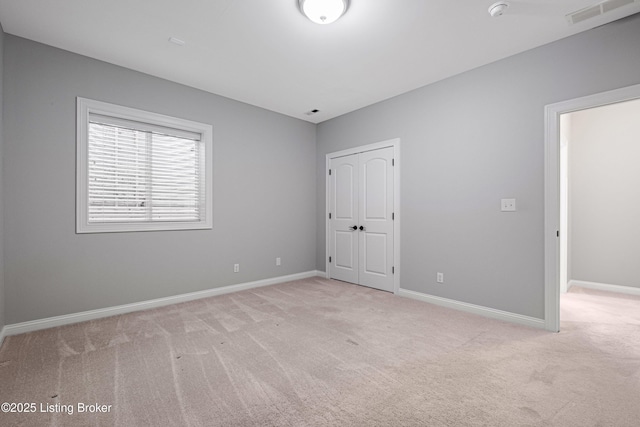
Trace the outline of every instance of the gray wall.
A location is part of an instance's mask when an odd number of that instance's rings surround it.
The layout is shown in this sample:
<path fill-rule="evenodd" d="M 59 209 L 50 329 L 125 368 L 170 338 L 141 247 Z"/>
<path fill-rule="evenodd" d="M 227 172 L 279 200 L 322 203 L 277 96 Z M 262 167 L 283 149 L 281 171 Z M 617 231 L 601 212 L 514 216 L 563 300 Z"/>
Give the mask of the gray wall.
<path fill-rule="evenodd" d="M 13 36 L 5 35 L 5 141 L 4 149 L 5 263 L 6 324 L 95 309 L 301 272 L 315 269 L 315 184 L 315 125 L 211 94 Z M 214 230 L 95 234 L 75 235 L 75 192 L 76 100 L 78 96 L 213 124 L 214 133 Z M 241 263 L 241 273 L 233 273 L 233 263 Z M 275 267 L 276 256 L 282 257 L 282 267 Z"/>
<path fill-rule="evenodd" d="M 317 268 L 325 271 L 325 192 L 324 167 L 325 153 L 397 137 L 401 138 L 401 288 L 539 318 L 544 316 L 543 208 L 544 202 L 544 106 L 551 103 L 640 83 L 640 15 L 636 15 L 468 72 L 320 124 L 317 133 Z M 518 212 L 500 213 L 500 198 L 517 198 Z M 435 284 L 437 271 L 444 272 L 445 284 Z"/>
<path fill-rule="evenodd" d="M 4 246 L 3 223 L 4 216 L 3 201 L 3 187 L 4 183 L 3 168 L 4 159 L 3 148 L 4 144 L 3 139 L 4 132 L 3 119 L 3 85 L 4 57 L 4 43 L 5 35 L 0 23 L 0 332 L 5 324 L 5 301 L 4 264 Z"/>
<path fill-rule="evenodd" d="M 640 264 L 637 259 L 640 252 L 640 192 L 638 188 L 640 181 L 640 99 L 623 103 L 572 113 L 571 120 L 569 168 L 571 245 L 569 250 L 571 271 L 570 279 L 625 286 L 640 287 Z"/>

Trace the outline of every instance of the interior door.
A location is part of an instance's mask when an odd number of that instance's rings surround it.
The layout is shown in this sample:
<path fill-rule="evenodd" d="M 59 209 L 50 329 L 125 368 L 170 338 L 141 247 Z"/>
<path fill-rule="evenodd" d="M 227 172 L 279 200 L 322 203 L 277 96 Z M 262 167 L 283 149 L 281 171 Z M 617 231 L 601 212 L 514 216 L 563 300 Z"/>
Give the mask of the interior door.
<path fill-rule="evenodd" d="M 330 242 L 331 246 L 330 277 L 353 283 L 358 283 L 358 186 L 358 154 L 331 159 L 331 180 L 330 215 L 331 237 Z"/>
<path fill-rule="evenodd" d="M 393 168 L 393 147 L 364 152 L 359 155 L 359 230 L 359 283 L 363 285 L 392 292 L 393 288 L 393 277 L 392 273 L 393 259 Z"/>
<path fill-rule="evenodd" d="M 393 288 L 393 188 L 393 147 L 384 148 L 332 159 L 330 166 L 330 250 L 329 277 L 392 292 Z"/>

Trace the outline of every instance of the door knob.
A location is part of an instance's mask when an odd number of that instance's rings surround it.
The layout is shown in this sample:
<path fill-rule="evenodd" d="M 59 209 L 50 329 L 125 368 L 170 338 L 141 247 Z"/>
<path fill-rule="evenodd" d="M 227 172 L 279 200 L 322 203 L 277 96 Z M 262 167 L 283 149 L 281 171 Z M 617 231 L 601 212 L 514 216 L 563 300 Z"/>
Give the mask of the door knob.
<path fill-rule="evenodd" d="M 349 227 L 352 231 L 358 230 L 357 229 L 357 225 L 353 225 L 355 226 Z"/>
<path fill-rule="evenodd" d="M 363 226 L 361 226 L 359 227 L 360 231 L 364 231 L 367 229 Z"/>

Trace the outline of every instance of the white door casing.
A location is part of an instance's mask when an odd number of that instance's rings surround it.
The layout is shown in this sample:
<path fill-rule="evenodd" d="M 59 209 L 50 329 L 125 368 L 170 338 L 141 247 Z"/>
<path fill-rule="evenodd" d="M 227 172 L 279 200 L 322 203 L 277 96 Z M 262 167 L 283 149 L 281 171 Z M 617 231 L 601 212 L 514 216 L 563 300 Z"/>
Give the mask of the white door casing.
<path fill-rule="evenodd" d="M 399 262 L 399 143 L 397 139 L 328 154 L 326 163 L 327 169 L 327 277 L 333 278 L 392 292 L 397 292 L 399 288 L 399 274 L 397 266 Z"/>
<path fill-rule="evenodd" d="M 545 329 L 551 331 L 558 332 L 560 327 L 560 276 L 559 272 L 560 256 L 559 232 L 560 226 L 560 118 L 562 114 L 640 98 L 640 84 L 556 103 L 545 106 L 545 219 L 544 223 L 545 241 L 544 257 L 545 261 Z"/>

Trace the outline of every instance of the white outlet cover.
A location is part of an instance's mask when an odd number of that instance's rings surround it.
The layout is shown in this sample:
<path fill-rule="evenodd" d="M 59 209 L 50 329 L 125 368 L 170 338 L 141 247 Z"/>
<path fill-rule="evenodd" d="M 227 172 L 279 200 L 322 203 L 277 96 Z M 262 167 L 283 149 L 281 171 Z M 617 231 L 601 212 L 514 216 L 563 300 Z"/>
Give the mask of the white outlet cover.
<path fill-rule="evenodd" d="M 501 211 L 505 212 L 512 211 L 516 211 L 516 199 L 501 199 Z"/>

